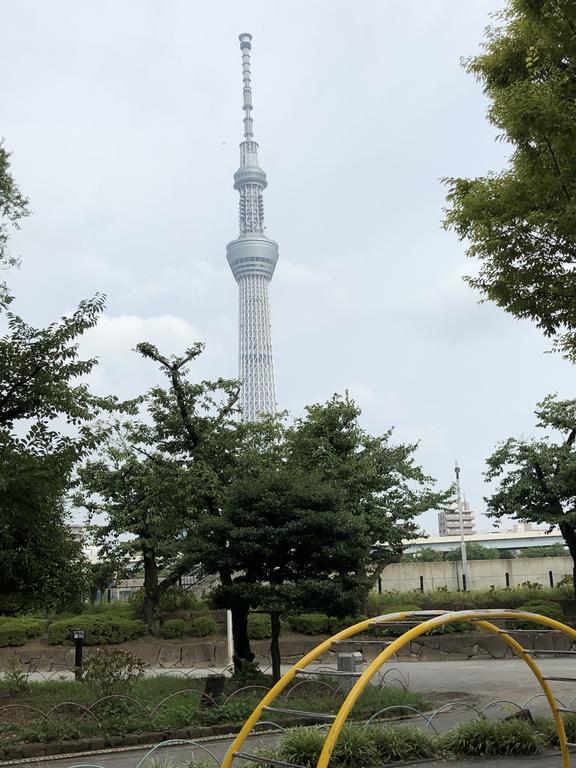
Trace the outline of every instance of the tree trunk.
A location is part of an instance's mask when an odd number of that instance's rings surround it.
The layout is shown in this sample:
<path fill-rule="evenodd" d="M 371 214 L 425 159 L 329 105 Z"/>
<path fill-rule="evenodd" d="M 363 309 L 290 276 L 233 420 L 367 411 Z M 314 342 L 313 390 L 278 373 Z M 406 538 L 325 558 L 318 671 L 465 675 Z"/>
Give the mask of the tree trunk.
<path fill-rule="evenodd" d="M 150 549 L 143 549 L 144 579 L 144 618 L 150 633 L 156 632 L 159 626 L 159 614 L 160 592 L 158 585 L 158 569 L 154 550 Z"/>
<path fill-rule="evenodd" d="M 568 547 L 571 556 L 573 560 L 573 585 L 574 597 L 576 601 L 576 529 L 570 524 L 562 521 L 559 525 L 560 530 Z"/>
<path fill-rule="evenodd" d="M 255 657 L 251 650 L 250 641 L 248 634 L 248 619 L 249 609 L 247 605 L 241 603 L 231 607 L 232 617 L 232 627 L 234 651 L 233 661 L 236 673 L 245 673 L 249 665 L 253 665 Z"/>
<path fill-rule="evenodd" d="M 279 639 L 281 627 L 280 615 L 278 611 L 271 611 L 270 615 L 271 619 L 271 632 L 272 630 L 270 647 L 272 664 L 272 669 L 273 681 L 276 682 L 281 679 L 281 657 L 279 643 Z"/>

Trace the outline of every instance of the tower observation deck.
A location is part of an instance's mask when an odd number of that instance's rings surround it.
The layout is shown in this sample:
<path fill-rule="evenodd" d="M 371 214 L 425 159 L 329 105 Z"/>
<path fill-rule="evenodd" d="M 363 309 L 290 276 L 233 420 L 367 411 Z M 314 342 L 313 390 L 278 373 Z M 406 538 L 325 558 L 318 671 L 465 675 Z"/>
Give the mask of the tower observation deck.
<path fill-rule="evenodd" d="M 252 35 L 245 33 L 239 36 L 242 59 L 243 85 L 244 139 L 240 145 L 240 166 L 234 175 L 234 187 L 239 193 L 239 237 L 227 244 L 227 260 L 239 287 L 239 378 L 241 382 L 241 402 L 244 420 L 251 421 L 257 420 L 261 414 L 276 412 L 276 399 L 271 334 L 271 320 L 268 287 L 273 275 L 278 258 L 278 244 L 264 234 L 264 218 L 263 191 L 267 185 L 266 173 L 258 165 L 258 145 L 255 141 L 253 131 L 250 56 Z"/>

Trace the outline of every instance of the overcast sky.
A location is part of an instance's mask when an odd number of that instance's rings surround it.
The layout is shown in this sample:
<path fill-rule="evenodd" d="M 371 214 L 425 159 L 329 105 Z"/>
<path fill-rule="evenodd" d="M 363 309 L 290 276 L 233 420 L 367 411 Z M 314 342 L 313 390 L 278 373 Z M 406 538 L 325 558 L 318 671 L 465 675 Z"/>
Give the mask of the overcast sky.
<path fill-rule="evenodd" d="M 265 194 L 267 233 L 280 244 L 280 259 L 271 287 L 275 364 L 280 407 L 302 415 L 304 406 L 348 389 L 363 410 L 363 425 L 375 434 L 394 426 L 397 440 L 420 440 L 419 461 L 445 488 L 452 481 L 454 459 L 461 463 L 463 488 L 474 509 L 481 513 L 488 490 L 482 479 L 485 459 L 500 439 L 532 434 L 534 405 L 550 391 L 573 397 L 573 369 L 556 355 L 545 354 L 550 344 L 532 327 L 479 300 L 460 278 L 475 267 L 456 238 L 440 228 L 444 195 L 440 177 L 478 175 L 504 166 L 507 151 L 485 119 L 486 103 L 478 83 L 461 68 L 459 59 L 477 52 L 490 16 L 505 0 L 362 0 L 220 1 L 177 0 L 0 0 L 2 89 L 0 133 L 13 153 L 13 171 L 34 212 L 12 243 L 12 251 L 23 256 L 23 268 L 9 279 L 18 299 L 14 308 L 32 324 L 47 324 L 98 291 L 108 294 L 106 315 L 82 346 L 102 361 L 92 381 L 98 391 L 134 396 L 156 381 L 154 367 L 131 351 L 137 341 L 152 340 L 166 353 L 180 353 L 196 339 L 207 342 L 206 353 L 193 371 L 196 376 L 237 375 L 237 287 L 225 260 L 225 244 L 237 236 L 237 193 L 231 188 L 242 134 L 240 32 L 252 32 L 255 135 L 270 185 Z M 428 512 L 421 524 L 436 534 L 436 515 Z M 480 518 L 480 529 L 489 529 L 492 522 Z"/>

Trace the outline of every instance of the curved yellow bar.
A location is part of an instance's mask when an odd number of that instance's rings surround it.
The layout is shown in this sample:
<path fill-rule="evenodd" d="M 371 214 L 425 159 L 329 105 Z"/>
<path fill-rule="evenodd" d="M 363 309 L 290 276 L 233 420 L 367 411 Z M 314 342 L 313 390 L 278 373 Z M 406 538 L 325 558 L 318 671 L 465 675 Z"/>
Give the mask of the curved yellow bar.
<path fill-rule="evenodd" d="M 561 631 L 571 636 L 576 640 L 576 631 L 556 620 L 535 614 L 519 611 L 492 609 L 490 610 L 447 612 L 423 622 L 407 631 L 399 638 L 391 643 L 368 667 L 351 690 L 341 707 L 327 736 L 317 764 L 317 768 L 327 768 L 337 740 L 344 725 L 357 701 L 369 684 L 372 678 L 384 663 L 405 645 L 413 639 L 444 624 L 459 621 L 477 622 L 483 624 L 486 629 L 499 633 L 499 629 L 483 619 L 493 619 L 518 618 L 540 623 Z M 536 676 L 550 704 L 560 738 L 564 768 L 570 768 L 570 762 L 564 727 L 552 693 L 535 662 L 530 658 L 530 667 Z M 522 648 L 513 638 L 506 634 L 502 634 L 503 639 L 512 647 L 521 651 L 521 656 L 527 663 L 529 657 L 524 653 Z M 405 614 L 404 618 L 411 615 L 423 616 L 426 611 L 413 611 Z M 380 619 L 372 619 L 374 623 Z"/>
<path fill-rule="evenodd" d="M 240 751 L 241 747 L 258 721 L 265 707 L 269 706 L 294 678 L 298 669 L 304 668 L 314 661 L 326 651 L 330 649 L 333 642 L 347 639 L 367 629 L 372 622 L 380 620 L 400 621 L 408 617 L 409 612 L 399 612 L 393 614 L 383 615 L 379 617 L 365 620 L 345 629 L 324 641 L 292 666 L 276 684 L 267 693 L 254 710 L 232 743 L 223 760 L 220 768 L 230 768 L 233 761 L 235 752 Z"/>
<path fill-rule="evenodd" d="M 553 692 L 550 686 L 543 676 L 540 668 L 531 656 L 527 654 L 521 644 L 514 638 L 507 634 L 501 634 L 501 636 L 512 649 L 516 651 L 521 658 L 525 661 L 535 676 L 545 695 L 551 710 L 558 734 L 564 768 L 570 768 L 570 756 L 567 737 L 565 730 L 564 721 L 558 709 L 557 702 Z M 492 632 L 500 634 L 499 628 L 494 625 L 484 621 L 478 621 L 478 624 Z"/>

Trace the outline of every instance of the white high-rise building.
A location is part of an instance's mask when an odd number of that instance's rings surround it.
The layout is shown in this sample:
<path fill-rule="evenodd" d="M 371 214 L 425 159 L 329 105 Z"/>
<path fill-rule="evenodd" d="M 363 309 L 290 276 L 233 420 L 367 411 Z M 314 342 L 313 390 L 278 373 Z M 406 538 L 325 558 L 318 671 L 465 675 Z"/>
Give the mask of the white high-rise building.
<path fill-rule="evenodd" d="M 254 421 L 263 413 L 276 412 L 276 399 L 271 336 L 271 319 L 268 286 L 273 275 L 278 258 L 278 244 L 264 234 L 263 190 L 267 187 L 266 173 L 258 165 L 258 144 L 254 141 L 252 113 L 252 101 L 250 57 L 252 35 L 245 33 L 239 36 L 242 59 L 243 84 L 244 139 L 240 145 L 240 166 L 234 175 L 234 188 L 239 191 L 239 237 L 227 244 L 227 258 L 239 288 L 239 378 L 241 382 L 241 404 L 245 421 Z"/>
<path fill-rule="evenodd" d="M 443 510 L 438 513 L 439 536 L 459 536 L 461 532 L 460 529 L 460 518 L 458 506 L 455 502 L 449 510 Z M 463 532 L 465 536 L 471 535 L 475 533 L 475 513 L 471 510 L 469 502 L 465 500 L 462 503 L 462 522 Z"/>

